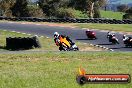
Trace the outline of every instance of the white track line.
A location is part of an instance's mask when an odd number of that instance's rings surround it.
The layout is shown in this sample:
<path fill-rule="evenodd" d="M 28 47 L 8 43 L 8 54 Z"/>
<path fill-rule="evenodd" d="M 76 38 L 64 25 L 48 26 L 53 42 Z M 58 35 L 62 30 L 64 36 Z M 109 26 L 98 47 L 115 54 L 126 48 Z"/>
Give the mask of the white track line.
<path fill-rule="evenodd" d="M 20 23 L 23 24 L 27 24 L 25 23 Z"/>
<path fill-rule="evenodd" d="M 15 31 L 10 31 L 13 32 L 17 32 Z"/>
<path fill-rule="evenodd" d="M 23 33 L 21 34 L 25 34 L 27 33 Z"/>
<path fill-rule="evenodd" d="M 42 25 L 40 24 L 34 24 L 37 25 Z"/>
<path fill-rule="evenodd" d="M 32 34 L 26 34 L 30 36 Z"/>
<path fill-rule="evenodd" d="M 15 33 L 19 33 L 21 32 L 17 32 Z"/>

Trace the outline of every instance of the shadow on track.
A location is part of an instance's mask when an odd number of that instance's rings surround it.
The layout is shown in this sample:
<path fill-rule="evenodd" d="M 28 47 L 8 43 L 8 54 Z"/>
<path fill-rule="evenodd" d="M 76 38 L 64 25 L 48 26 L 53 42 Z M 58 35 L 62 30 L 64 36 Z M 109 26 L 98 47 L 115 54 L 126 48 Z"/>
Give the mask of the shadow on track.
<path fill-rule="evenodd" d="M 109 48 L 112 49 L 121 49 L 121 47 L 119 48 Z"/>
<path fill-rule="evenodd" d="M 131 48 L 132 50 L 132 47 L 120 47 L 116 48 L 109 48 L 112 49 L 118 49 L 127 48 Z"/>
<path fill-rule="evenodd" d="M 132 47 L 120 47 L 123 48 L 132 48 Z"/>
<path fill-rule="evenodd" d="M 94 40 L 96 39 L 91 39 L 85 38 L 87 39 L 75 39 L 78 40 Z"/>
<path fill-rule="evenodd" d="M 99 45 L 114 45 L 112 43 L 108 43 L 106 44 L 96 44 Z"/>

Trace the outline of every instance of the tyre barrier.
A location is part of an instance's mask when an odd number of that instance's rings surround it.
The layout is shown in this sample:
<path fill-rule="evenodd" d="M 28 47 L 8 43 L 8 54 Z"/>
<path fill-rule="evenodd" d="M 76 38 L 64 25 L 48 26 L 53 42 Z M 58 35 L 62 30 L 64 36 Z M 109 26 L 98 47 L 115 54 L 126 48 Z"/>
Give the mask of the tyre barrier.
<path fill-rule="evenodd" d="M 20 50 L 29 49 L 36 48 L 40 48 L 41 46 L 37 37 L 35 36 L 33 37 L 7 37 L 6 40 L 6 49 L 11 50 Z"/>
<path fill-rule="evenodd" d="M 37 22 L 53 22 L 62 23 L 60 22 L 67 23 L 98 23 L 113 24 L 132 24 L 132 19 L 121 20 L 113 19 L 98 18 L 92 18 L 86 19 L 82 19 L 68 18 L 55 18 L 57 19 L 53 18 L 55 19 L 42 18 L 28 17 L 15 17 L 17 18 L 13 17 L 1 17 L 0 15 L 0 20 L 4 20 L 15 21 L 22 21 Z"/>

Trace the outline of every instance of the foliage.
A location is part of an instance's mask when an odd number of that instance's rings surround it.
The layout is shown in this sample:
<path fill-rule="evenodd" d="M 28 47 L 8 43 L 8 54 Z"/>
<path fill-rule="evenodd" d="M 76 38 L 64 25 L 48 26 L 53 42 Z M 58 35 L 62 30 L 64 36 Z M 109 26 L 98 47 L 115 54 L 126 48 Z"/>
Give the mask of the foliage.
<path fill-rule="evenodd" d="M 28 11 L 29 13 L 29 11 L 27 7 L 28 3 L 27 0 L 16 0 L 16 2 L 12 8 L 11 7 L 12 13 L 12 15 L 18 17 L 28 17 L 29 15 Z"/>
<path fill-rule="evenodd" d="M 131 14 L 132 14 L 132 7 L 130 8 L 125 12 Z"/>
<path fill-rule="evenodd" d="M 92 18 L 101 18 L 100 10 L 98 8 L 94 8 L 94 17 Z"/>
<path fill-rule="evenodd" d="M 12 16 L 12 11 L 9 9 L 14 5 L 15 1 L 16 0 L 0 0 L 0 8 L 3 12 L 4 13 L 1 15 L 5 16 L 9 16 L 8 17 Z"/>
<path fill-rule="evenodd" d="M 125 14 L 124 16 L 123 14 L 123 19 L 132 19 L 132 14 Z"/>
<path fill-rule="evenodd" d="M 126 9 L 127 11 L 129 7 L 125 4 L 123 4 L 118 6 L 117 5 L 117 10 L 120 12 L 126 12 Z"/>
<path fill-rule="evenodd" d="M 56 13 L 56 16 L 59 18 L 75 18 L 74 14 L 73 13 L 73 9 L 69 8 L 68 9 L 66 8 L 67 9 L 63 8 L 59 8 Z"/>
<path fill-rule="evenodd" d="M 66 7 L 67 5 L 67 0 L 63 1 L 64 0 L 39 0 L 38 3 L 40 7 L 43 11 L 44 14 L 45 12 L 46 16 L 55 16 L 56 14 L 57 9 L 58 9 L 62 7 Z"/>
<path fill-rule="evenodd" d="M 106 4 L 106 0 L 71 0 L 70 5 L 72 7 L 79 10 L 84 11 L 90 16 L 88 17 L 91 17 L 92 18 L 97 16 L 98 13 L 98 18 L 99 16 L 100 18 L 99 13 L 100 15 L 99 10 L 95 10 L 98 9 Z M 95 16 L 94 17 L 94 15 L 95 15 Z"/>
<path fill-rule="evenodd" d="M 132 19 L 132 7 L 127 10 L 125 15 L 123 15 L 123 19 Z"/>
<path fill-rule="evenodd" d="M 41 9 L 36 6 L 28 6 L 29 14 L 30 17 L 42 17 L 40 18 L 45 17 L 45 13 L 44 15 L 42 10 L 43 9 Z"/>
<path fill-rule="evenodd" d="M 73 8 L 64 8 L 62 7 L 58 9 L 57 10 L 55 14 L 55 17 L 58 18 L 88 18 L 87 14 L 81 11 L 77 10 L 76 10 Z"/>

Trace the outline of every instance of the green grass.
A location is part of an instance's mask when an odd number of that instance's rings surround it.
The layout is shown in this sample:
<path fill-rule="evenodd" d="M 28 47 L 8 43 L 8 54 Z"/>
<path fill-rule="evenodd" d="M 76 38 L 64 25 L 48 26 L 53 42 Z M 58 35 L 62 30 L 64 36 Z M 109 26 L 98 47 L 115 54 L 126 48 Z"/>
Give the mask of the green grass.
<path fill-rule="evenodd" d="M 109 52 L 49 52 L 45 53 L 41 53 L 23 54 L 0 54 L 0 88 L 132 88 L 132 83 L 126 84 L 88 84 L 81 86 L 76 83 L 76 76 L 78 73 L 78 68 L 81 66 L 85 69 L 88 74 L 114 74 L 128 74 L 132 75 L 132 57 L 131 59 L 132 55 L 131 53 L 123 53 L 119 52 L 115 53 Z"/>
<path fill-rule="evenodd" d="M 123 15 L 125 14 L 121 12 L 106 11 L 100 10 L 101 15 L 101 17 L 106 18 L 107 18 L 120 19 L 121 20 Z"/>
<path fill-rule="evenodd" d="M 86 28 L 95 29 L 108 30 L 115 31 L 128 32 L 132 32 L 132 25 L 130 24 L 96 24 L 89 23 L 85 24 L 75 24 L 75 26 L 77 26 L 81 28 Z"/>

